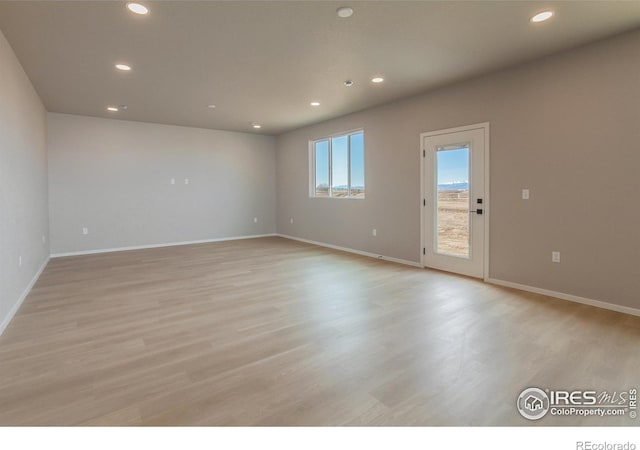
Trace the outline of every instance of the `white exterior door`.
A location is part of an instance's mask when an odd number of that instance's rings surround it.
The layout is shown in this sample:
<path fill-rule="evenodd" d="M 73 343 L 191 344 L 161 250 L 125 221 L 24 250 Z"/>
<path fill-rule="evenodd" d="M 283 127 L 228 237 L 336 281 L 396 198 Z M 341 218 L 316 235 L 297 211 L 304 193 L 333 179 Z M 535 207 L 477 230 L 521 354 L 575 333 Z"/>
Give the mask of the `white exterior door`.
<path fill-rule="evenodd" d="M 488 230 L 488 189 L 485 189 L 485 171 L 488 166 L 488 124 L 483 124 L 422 134 L 423 165 L 422 172 L 422 189 L 423 195 L 422 216 L 423 266 L 480 278 L 485 278 L 485 234 Z"/>

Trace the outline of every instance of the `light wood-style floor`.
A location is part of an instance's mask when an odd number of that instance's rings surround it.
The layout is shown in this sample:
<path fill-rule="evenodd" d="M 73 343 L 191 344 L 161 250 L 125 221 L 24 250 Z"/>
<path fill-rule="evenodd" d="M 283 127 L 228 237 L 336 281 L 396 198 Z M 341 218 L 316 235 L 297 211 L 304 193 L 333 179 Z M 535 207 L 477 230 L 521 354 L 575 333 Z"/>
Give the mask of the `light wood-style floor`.
<path fill-rule="evenodd" d="M 338 252 L 278 237 L 53 259 L 0 341 L 0 425 L 533 425 L 518 415 L 515 404 L 521 389 L 531 386 L 571 389 L 627 389 L 640 383 L 640 318 L 485 284 L 471 279 Z M 603 425 L 636 424 L 628 418 L 546 417 L 536 425 Z"/>

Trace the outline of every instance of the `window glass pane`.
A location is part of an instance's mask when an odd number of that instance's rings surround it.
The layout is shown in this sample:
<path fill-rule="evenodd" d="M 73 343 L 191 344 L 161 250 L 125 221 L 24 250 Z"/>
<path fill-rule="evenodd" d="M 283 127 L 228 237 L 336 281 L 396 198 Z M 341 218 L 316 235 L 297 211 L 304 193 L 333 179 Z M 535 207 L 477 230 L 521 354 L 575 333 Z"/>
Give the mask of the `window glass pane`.
<path fill-rule="evenodd" d="M 351 195 L 353 197 L 360 198 L 364 198 L 365 194 L 364 163 L 364 137 L 363 133 L 358 133 L 350 136 L 350 145 Z"/>
<path fill-rule="evenodd" d="M 352 134 L 346 134 L 313 142 L 312 162 L 315 172 L 311 174 L 311 195 L 316 197 L 365 198 L 364 137 L 364 132 L 357 132 Z"/>
<path fill-rule="evenodd" d="M 469 145 L 457 145 L 457 146 L 440 149 L 436 152 L 437 190 L 437 228 L 436 237 L 438 253 L 469 258 L 470 224 L 469 209 Z"/>
<path fill-rule="evenodd" d="M 322 141 L 316 142 L 314 151 L 315 155 L 315 196 L 322 197 L 327 197 L 329 194 L 329 142 L 326 140 Z"/>
<path fill-rule="evenodd" d="M 348 197 L 348 136 L 340 136 L 331 139 L 332 150 L 332 197 Z"/>

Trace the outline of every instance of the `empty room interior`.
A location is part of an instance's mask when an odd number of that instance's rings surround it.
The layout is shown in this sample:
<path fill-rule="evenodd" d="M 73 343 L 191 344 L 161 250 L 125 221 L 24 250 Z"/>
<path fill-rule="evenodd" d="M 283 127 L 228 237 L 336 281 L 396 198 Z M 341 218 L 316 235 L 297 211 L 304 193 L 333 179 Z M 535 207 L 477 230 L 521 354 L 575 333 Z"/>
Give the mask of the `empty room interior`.
<path fill-rule="evenodd" d="M 638 425 L 635 397 L 640 380 L 640 205 L 633 195 L 640 192 L 640 2 L 276 1 L 0 1 L 0 426 L 597 426 Z"/>

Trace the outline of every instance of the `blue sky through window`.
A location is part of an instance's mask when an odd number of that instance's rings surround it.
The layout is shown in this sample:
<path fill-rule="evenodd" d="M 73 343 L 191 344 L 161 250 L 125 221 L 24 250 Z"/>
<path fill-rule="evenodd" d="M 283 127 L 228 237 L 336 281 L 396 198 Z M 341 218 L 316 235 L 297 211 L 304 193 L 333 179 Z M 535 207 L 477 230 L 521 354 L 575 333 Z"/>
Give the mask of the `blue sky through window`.
<path fill-rule="evenodd" d="M 329 185 L 329 145 L 328 141 L 320 141 L 315 144 L 316 162 L 316 187 Z"/>
<path fill-rule="evenodd" d="M 361 131 L 350 135 L 344 135 L 317 141 L 314 144 L 315 172 L 315 196 L 324 196 L 345 197 L 350 195 L 353 197 L 364 198 L 365 177 L 364 170 L 364 135 Z M 331 194 L 329 194 L 328 187 L 331 182 Z M 351 186 L 351 192 L 348 191 Z"/>
<path fill-rule="evenodd" d="M 364 133 L 359 133 L 350 136 L 351 162 L 351 184 L 352 188 L 363 188 L 365 184 L 364 181 Z"/>
<path fill-rule="evenodd" d="M 341 137 L 332 138 L 332 188 L 341 187 L 348 187 L 348 136 L 339 136 Z"/>
<path fill-rule="evenodd" d="M 436 153 L 437 159 L 437 184 L 468 183 L 469 177 L 469 148 L 459 148 L 461 149 L 449 150 L 441 150 Z"/>

